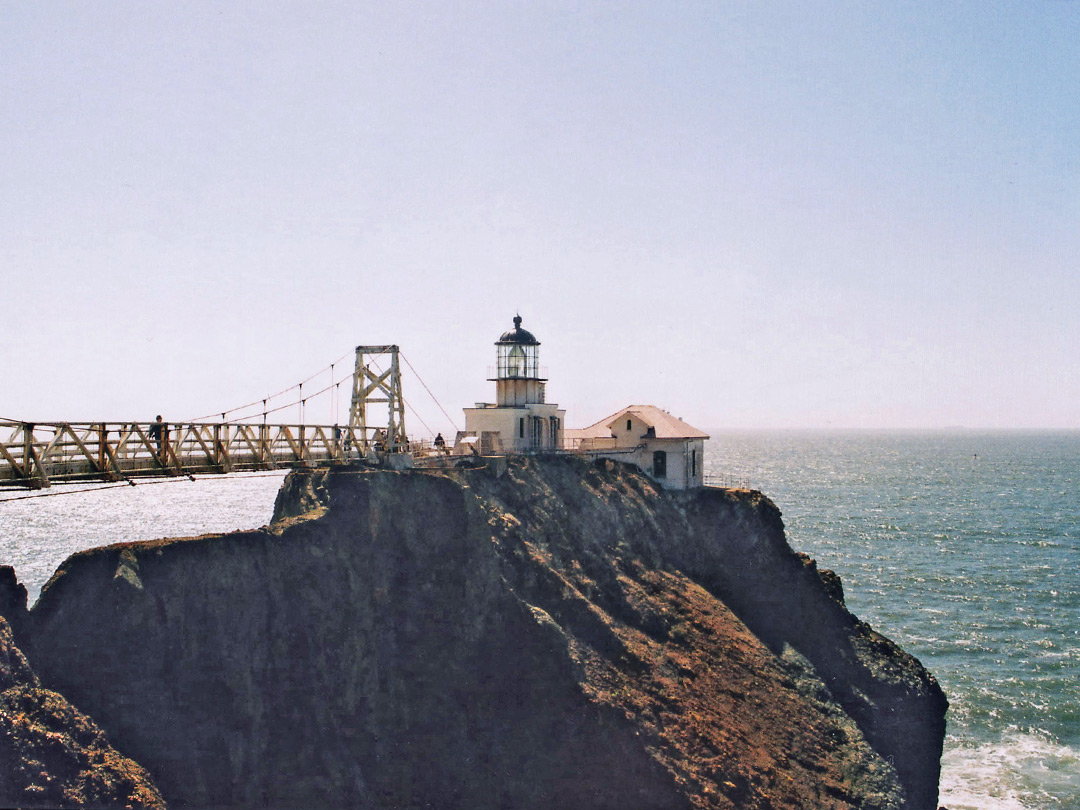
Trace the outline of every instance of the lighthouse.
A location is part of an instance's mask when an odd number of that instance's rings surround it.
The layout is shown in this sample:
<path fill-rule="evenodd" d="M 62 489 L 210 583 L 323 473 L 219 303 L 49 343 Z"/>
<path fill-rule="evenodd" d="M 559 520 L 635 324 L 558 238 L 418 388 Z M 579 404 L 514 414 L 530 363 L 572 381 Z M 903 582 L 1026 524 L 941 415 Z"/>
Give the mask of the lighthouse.
<path fill-rule="evenodd" d="M 560 410 L 556 404 L 546 402 L 546 382 L 539 364 L 539 342 L 531 332 L 522 328 L 522 318 L 518 314 L 513 320 L 514 328 L 503 333 L 495 343 L 496 351 L 495 377 L 488 379 L 496 383 L 496 403 L 476 403 L 475 408 L 465 408 L 466 435 L 478 441 L 482 452 L 539 452 L 561 448 L 565 410 Z"/>

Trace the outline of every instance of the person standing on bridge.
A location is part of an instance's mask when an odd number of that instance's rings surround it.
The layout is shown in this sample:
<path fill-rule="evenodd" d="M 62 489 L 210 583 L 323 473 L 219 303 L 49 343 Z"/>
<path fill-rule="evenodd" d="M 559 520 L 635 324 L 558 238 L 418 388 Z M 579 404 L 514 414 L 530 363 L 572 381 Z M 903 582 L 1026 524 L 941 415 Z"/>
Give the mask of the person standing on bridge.
<path fill-rule="evenodd" d="M 155 442 L 159 456 L 161 455 L 163 447 L 163 443 L 167 430 L 166 425 L 163 421 L 163 417 L 159 413 L 156 417 L 155 422 L 151 423 L 149 427 L 149 433 L 151 440 Z"/>

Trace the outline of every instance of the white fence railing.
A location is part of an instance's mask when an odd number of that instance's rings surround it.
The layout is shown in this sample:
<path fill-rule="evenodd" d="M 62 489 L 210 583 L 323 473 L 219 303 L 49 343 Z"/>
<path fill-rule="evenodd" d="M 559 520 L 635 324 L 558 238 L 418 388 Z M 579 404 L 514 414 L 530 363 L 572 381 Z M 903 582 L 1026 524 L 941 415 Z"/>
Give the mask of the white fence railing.
<path fill-rule="evenodd" d="M 704 476 L 704 484 L 711 487 L 739 489 L 753 489 L 749 476 L 740 474 L 722 473 L 709 473 Z"/>

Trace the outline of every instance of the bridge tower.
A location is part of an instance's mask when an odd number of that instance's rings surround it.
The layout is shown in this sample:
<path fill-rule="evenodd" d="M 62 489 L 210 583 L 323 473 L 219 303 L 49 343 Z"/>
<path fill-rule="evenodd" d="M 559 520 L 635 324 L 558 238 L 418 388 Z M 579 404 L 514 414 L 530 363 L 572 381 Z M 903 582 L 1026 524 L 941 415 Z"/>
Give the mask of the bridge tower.
<path fill-rule="evenodd" d="M 404 423 L 404 400 L 402 394 L 399 360 L 399 347 L 395 345 L 379 346 L 357 346 L 353 382 L 353 390 L 350 411 L 350 427 L 356 440 L 362 443 L 362 453 L 381 440 L 386 450 L 392 453 L 401 452 L 407 449 L 407 440 Z M 384 404 L 387 408 L 387 417 L 384 422 L 368 406 Z M 388 356 L 389 361 L 385 370 L 380 370 L 380 365 L 386 365 L 385 358 L 381 363 L 376 359 L 381 356 Z"/>

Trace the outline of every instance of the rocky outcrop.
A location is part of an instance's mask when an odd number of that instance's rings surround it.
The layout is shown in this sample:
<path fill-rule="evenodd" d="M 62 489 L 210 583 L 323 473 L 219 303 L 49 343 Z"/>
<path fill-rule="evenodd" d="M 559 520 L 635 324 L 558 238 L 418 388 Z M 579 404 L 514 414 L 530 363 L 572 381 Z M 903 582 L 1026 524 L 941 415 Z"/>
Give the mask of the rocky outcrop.
<path fill-rule="evenodd" d="M 11 566 L 3 565 L 0 569 L 0 616 L 6 620 L 12 632 L 16 634 L 20 633 L 28 614 L 27 601 L 28 595 L 26 587 L 18 581 L 15 571 Z"/>
<path fill-rule="evenodd" d="M 946 702 L 933 678 L 914 660 L 845 611 L 839 581 L 787 547 L 778 510 L 760 493 L 713 490 L 665 494 L 635 470 L 610 462 L 518 458 L 499 469 L 394 472 L 344 468 L 291 475 L 278 498 L 275 522 L 265 530 L 108 547 L 74 555 L 55 573 L 26 622 L 30 659 L 45 681 L 94 715 L 120 748 L 150 769 L 171 807 L 340 806 L 379 808 L 934 808 Z"/>
<path fill-rule="evenodd" d="M 0 617 L 0 807 L 43 808 L 143 808 L 150 810 L 164 810 L 165 805 L 146 771 L 111 747 L 105 735 L 91 719 L 74 708 L 60 694 L 43 688 L 15 643 L 8 622 Z"/>
<path fill-rule="evenodd" d="M 912 807 L 935 808 L 947 702 L 938 684 L 915 659 L 845 609 L 841 579 L 831 571 L 818 571 L 813 560 L 802 554 L 793 554 L 785 539 L 779 511 L 769 502 L 759 504 L 757 525 L 748 525 L 745 512 L 730 495 L 714 489 L 701 493 L 691 504 L 691 542 L 676 548 L 674 563 L 726 603 L 776 653 L 790 646 L 806 657 L 826 684 L 832 696 L 857 723 L 872 746 L 896 768 Z"/>

